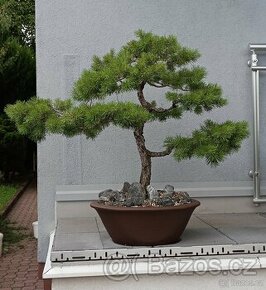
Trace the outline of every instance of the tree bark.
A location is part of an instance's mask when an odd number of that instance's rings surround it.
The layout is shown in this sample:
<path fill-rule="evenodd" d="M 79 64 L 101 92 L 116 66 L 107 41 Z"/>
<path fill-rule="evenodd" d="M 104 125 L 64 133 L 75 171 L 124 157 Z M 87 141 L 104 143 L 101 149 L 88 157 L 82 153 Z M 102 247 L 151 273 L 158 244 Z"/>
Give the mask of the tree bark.
<path fill-rule="evenodd" d="M 146 191 L 147 186 L 150 185 L 151 179 L 151 158 L 156 157 L 162 157 L 166 156 L 170 154 L 172 150 L 168 148 L 163 151 L 159 152 L 154 152 L 150 151 L 146 148 L 144 134 L 143 136 L 144 123 L 141 127 L 137 128 L 136 127 L 134 131 L 134 135 L 136 142 L 141 161 L 141 169 L 140 182 Z M 147 102 L 144 96 L 143 91 L 146 82 L 142 82 L 139 88 L 138 93 L 138 98 L 140 103 L 142 107 L 149 111 L 149 112 L 164 113 L 174 108 L 175 104 L 173 103 L 172 107 L 168 108 L 169 109 L 157 108 L 153 107 L 149 102 Z"/>
<path fill-rule="evenodd" d="M 143 91 L 145 85 L 144 81 L 140 86 L 138 92 L 138 99 L 142 107 L 146 109 L 147 111 L 155 113 L 165 113 L 169 112 L 177 106 L 176 102 L 172 102 L 172 106 L 166 109 L 165 108 L 155 107 L 145 99 Z"/>
<path fill-rule="evenodd" d="M 146 148 L 145 143 L 145 139 L 143 135 L 143 128 L 145 126 L 143 126 L 139 128 L 136 128 L 134 131 L 134 135 L 136 142 L 141 161 L 141 168 L 140 183 L 144 188 L 146 192 L 146 187 L 150 184 L 151 178 L 151 157 L 148 152 L 149 152 Z"/>

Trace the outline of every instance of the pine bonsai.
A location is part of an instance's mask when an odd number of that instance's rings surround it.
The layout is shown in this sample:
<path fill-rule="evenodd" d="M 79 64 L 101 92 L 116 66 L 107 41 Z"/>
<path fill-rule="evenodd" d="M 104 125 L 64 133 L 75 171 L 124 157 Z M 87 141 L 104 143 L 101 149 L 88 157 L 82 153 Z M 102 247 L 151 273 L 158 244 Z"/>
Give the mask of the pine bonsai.
<path fill-rule="evenodd" d="M 34 98 L 27 102 L 19 101 L 15 104 L 7 106 L 6 113 L 15 123 L 20 133 L 28 136 L 35 141 L 40 141 L 49 133 L 59 133 L 69 137 L 79 134 L 85 134 L 87 138 L 93 139 L 105 128 L 111 124 L 124 128 L 132 130 L 134 135 L 141 161 L 140 183 L 146 189 L 151 181 L 151 168 L 152 158 L 158 158 L 172 154 L 177 161 L 193 158 L 205 158 L 208 164 L 215 165 L 223 161 L 226 156 L 239 149 L 243 140 L 248 136 L 248 127 L 245 121 L 235 122 L 229 121 L 219 124 L 207 119 L 200 128 L 193 131 L 191 136 L 184 136 L 168 137 L 164 142 L 164 150 L 156 152 L 150 150 L 146 147 L 144 135 L 144 127 L 147 122 L 164 121 L 171 118 L 180 119 L 184 113 L 188 111 L 199 114 L 227 104 L 226 99 L 222 97 L 221 86 L 205 82 L 206 72 L 204 68 L 192 64 L 201 56 L 197 50 L 184 47 L 179 44 L 175 36 L 159 36 L 139 30 L 136 34 L 137 39 L 130 41 L 117 52 L 112 50 L 102 57 L 94 56 L 91 68 L 84 71 L 74 86 L 72 98 L 67 100 L 55 100 Z M 169 104 L 165 109 L 157 105 L 156 100 L 148 101 L 144 90 L 148 86 L 168 90 L 164 95 Z M 127 93 L 132 94 L 133 102 L 112 101 L 106 102 L 108 95 Z M 133 95 L 136 91 L 136 99 Z"/>

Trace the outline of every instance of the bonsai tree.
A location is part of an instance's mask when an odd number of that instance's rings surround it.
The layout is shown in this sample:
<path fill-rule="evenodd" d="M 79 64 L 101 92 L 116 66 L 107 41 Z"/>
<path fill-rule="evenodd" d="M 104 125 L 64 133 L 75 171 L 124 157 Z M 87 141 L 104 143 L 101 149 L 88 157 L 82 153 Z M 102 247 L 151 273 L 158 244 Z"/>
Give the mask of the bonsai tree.
<path fill-rule="evenodd" d="M 184 47 L 179 44 L 175 36 L 159 36 L 152 33 L 139 30 L 136 33 L 136 39 L 128 42 L 117 52 L 112 50 L 102 57 L 94 56 L 90 69 L 85 70 L 74 85 L 72 98 L 65 100 L 55 100 L 34 98 L 26 102 L 20 101 L 13 105 L 7 106 L 6 113 L 15 123 L 20 133 L 27 136 L 36 141 L 44 139 L 45 135 L 51 133 L 59 133 L 69 137 L 79 134 L 85 134 L 87 138 L 93 139 L 110 124 L 132 130 L 141 160 L 141 167 L 140 182 L 145 190 L 151 181 L 151 169 L 152 159 L 166 156 L 172 154 L 177 161 L 193 158 L 205 158 L 208 164 L 217 166 L 226 156 L 239 149 L 244 138 L 248 137 L 248 127 L 245 121 L 236 122 L 226 121 L 220 124 L 207 119 L 200 128 L 192 132 L 191 136 L 183 136 L 179 135 L 166 138 L 163 151 L 152 151 L 145 145 L 144 128 L 146 123 L 156 121 L 165 121 L 170 118 L 179 119 L 188 111 L 198 115 L 215 108 L 224 106 L 228 103 L 222 96 L 222 91 L 219 85 L 205 82 L 206 72 L 204 68 L 193 64 L 200 56 L 197 50 Z M 158 106 L 155 100 L 145 94 L 145 90 L 148 86 L 156 88 L 164 93 L 168 106 L 164 107 Z M 126 93 L 132 95 L 132 101 L 113 101 L 107 102 L 109 95 Z"/>

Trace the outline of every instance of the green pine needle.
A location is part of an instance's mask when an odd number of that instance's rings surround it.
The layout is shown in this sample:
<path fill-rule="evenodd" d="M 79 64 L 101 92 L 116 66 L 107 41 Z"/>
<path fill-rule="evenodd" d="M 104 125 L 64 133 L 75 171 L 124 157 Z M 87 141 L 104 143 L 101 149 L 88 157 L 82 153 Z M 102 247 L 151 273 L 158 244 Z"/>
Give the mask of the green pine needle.
<path fill-rule="evenodd" d="M 217 84 L 206 83 L 206 69 L 193 63 L 201 56 L 197 50 L 181 46 L 174 35 L 161 36 L 139 30 L 136 33 L 136 39 L 130 41 L 117 52 L 113 50 L 101 57 L 94 55 L 91 67 L 83 72 L 78 80 L 74 83 L 72 98 L 67 100 L 50 100 L 34 98 L 27 102 L 20 101 L 13 105 L 7 106 L 6 112 L 12 121 L 14 121 L 20 133 L 28 136 L 32 139 L 38 141 L 44 139 L 47 134 L 54 133 L 60 134 L 70 137 L 79 134 L 83 134 L 89 138 L 95 138 L 107 127 L 111 124 L 122 128 L 134 130 L 142 127 L 145 123 L 155 121 L 164 121 L 170 118 L 180 119 L 185 111 L 197 114 L 227 105 L 227 100 L 222 95 L 221 87 Z M 239 122 L 227 121 L 221 124 L 208 120 L 197 130 L 193 131 L 191 137 L 170 137 L 165 140 L 165 146 L 172 151 L 174 156 L 177 161 L 194 157 L 199 158 L 205 158 L 208 164 L 215 165 L 223 161 L 226 156 L 238 150 L 243 140 L 248 137 L 248 125 L 245 121 Z M 170 105 L 166 108 L 158 108 L 156 100 L 151 100 L 148 106 L 135 104 L 139 95 L 143 90 L 144 86 L 149 86 L 169 89 L 165 96 Z M 132 102 L 107 102 L 108 96 L 122 93 L 134 91 Z"/>
<path fill-rule="evenodd" d="M 239 122 L 227 121 L 221 124 L 216 123 L 208 119 L 201 127 L 200 129 L 193 131 L 191 137 L 185 137 L 179 136 L 166 138 L 165 142 L 165 146 L 172 149 L 173 151 L 174 158 L 178 161 L 189 159 L 193 157 L 198 158 L 205 158 L 207 163 L 214 166 L 219 164 L 228 155 L 236 151 L 240 148 L 242 141 L 249 136 L 248 127 L 247 122 L 243 121 Z"/>

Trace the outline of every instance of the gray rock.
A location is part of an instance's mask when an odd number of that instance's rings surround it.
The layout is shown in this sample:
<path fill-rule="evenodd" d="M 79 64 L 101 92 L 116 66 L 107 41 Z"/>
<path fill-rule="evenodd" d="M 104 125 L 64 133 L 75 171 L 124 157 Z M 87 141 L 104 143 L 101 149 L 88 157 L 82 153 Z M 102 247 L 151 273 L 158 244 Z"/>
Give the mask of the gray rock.
<path fill-rule="evenodd" d="M 186 192 L 175 192 L 175 194 L 173 196 L 173 200 L 178 203 L 184 204 L 192 202 L 191 201 L 191 199 L 188 193 Z"/>
<path fill-rule="evenodd" d="M 190 200 L 191 200 L 191 198 L 187 192 L 182 192 L 184 197 Z"/>
<path fill-rule="evenodd" d="M 125 196 L 122 192 L 111 190 L 113 189 L 108 189 L 99 193 L 99 200 L 105 202 L 109 202 L 114 203 L 123 202 L 125 200 Z"/>
<path fill-rule="evenodd" d="M 141 184 L 136 182 L 135 182 L 131 184 L 126 195 L 125 205 L 128 206 L 138 206 L 143 204 L 145 199 L 145 192 Z"/>
<path fill-rule="evenodd" d="M 159 199 L 159 205 L 164 206 L 173 206 L 175 203 L 171 197 L 169 196 L 165 196 Z"/>
<path fill-rule="evenodd" d="M 128 190 L 129 195 L 133 197 L 134 196 L 141 196 L 145 197 L 145 192 L 141 184 L 137 182 L 135 182 L 131 184 Z"/>
<path fill-rule="evenodd" d="M 131 186 L 129 182 L 124 182 L 123 187 L 121 191 L 124 193 L 128 192 L 128 191 L 130 187 Z"/>
<path fill-rule="evenodd" d="M 120 191 L 121 192 L 117 192 L 119 193 L 118 196 L 118 200 L 121 204 L 122 203 L 126 200 L 126 194 L 125 193 Z"/>
<path fill-rule="evenodd" d="M 144 204 L 144 199 L 140 197 L 133 197 L 126 199 L 124 203 L 124 205 L 128 207 L 133 206 L 140 206 Z"/>
<path fill-rule="evenodd" d="M 112 196 L 113 191 L 112 189 L 108 189 L 103 191 L 101 192 L 100 192 L 98 196 L 99 196 L 99 200 L 104 201 L 109 201 L 111 196 Z"/>
<path fill-rule="evenodd" d="M 124 206 L 129 207 L 133 206 L 134 204 L 133 200 L 131 199 L 126 199 L 123 204 Z"/>
<path fill-rule="evenodd" d="M 159 193 L 158 192 L 155 188 L 150 185 L 148 185 L 147 188 L 146 188 L 149 195 L 149 198 L 150 200 L 155 199 L 159 197 Z"/>
<path fill-rule="evenodd" d="M 109 201 L 114 202 L 118 202 L 120 198 L 120 192 L 118 191 L 112 191 L 111 195 L 110 196 Z"/>
<path fill-rule="evenodd" d="M 167 195 L 172 196 L 174 193 L 174 186 L 170 185 L 166 185 L 164 189 L 164 190 L 166 194 Z"/>

